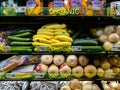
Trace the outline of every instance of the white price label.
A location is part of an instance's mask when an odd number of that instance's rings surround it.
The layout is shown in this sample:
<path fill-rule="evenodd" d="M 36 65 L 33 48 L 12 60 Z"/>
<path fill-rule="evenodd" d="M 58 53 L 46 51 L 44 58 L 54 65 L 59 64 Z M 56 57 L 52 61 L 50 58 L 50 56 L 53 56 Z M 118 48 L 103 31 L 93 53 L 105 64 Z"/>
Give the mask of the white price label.
<path fill-rule="evenodd" d="M 82 47 L 80 46 L 72 46 L 72 51 L 82 51 Z"/>
<path fill-rule="evenodd" d="M 16 76 L 16 74 L 14 73 L 7 73 L 6 76 L 8 78 L 15 78 Z"/>
<path fill-rule="evenodd" d="M 45 76 L 45 74 L 43 73 L 34 73 L 34 77 L 37 78 L 44 78 Z"/>
<path fill-rule="evenodd" d="M 24 6 L 19 6 L 21 7 L 16 7 L 15 10 L 17 13 L 21 13 L 26 12 L 26 7 Z"/>
<path fill-rule="evenodd" d="M 10 50 L 10 46 L 5 46 L 4 48 L 4 52 L 9 52 Z"/>
<path fill-rule="evenodd" d="M 114 46 L 116 47 L 113 47 L 111 51 L 120 51 L 120 47 Z"/>
<path fill-rule="evenodd" d="M 116 6 L 117 9 L 116 12 L 117 15 L 120 15 L 120 3 L 117 3 Z"/>
<path fill-rule="evenodd" d="M 115 74 L 113 73 L 108 73 L 103 76 L 106 78 L 115 78 Z"/>
<path fill-rule="evenodd" d="M 47 51 L 47 47 L 45 46 L 41 46 L 37 47 L 39 51 Z"/>

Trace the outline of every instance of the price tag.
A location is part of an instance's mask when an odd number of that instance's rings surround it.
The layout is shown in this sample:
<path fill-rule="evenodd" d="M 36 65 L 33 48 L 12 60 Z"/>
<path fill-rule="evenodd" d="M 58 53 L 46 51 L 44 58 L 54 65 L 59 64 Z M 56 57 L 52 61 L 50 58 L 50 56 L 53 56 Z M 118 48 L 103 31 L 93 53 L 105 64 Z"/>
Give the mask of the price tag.
<path fill-rule="evenodd" d="M 6 76 L 8 78 L 15 78 L 16 76 L 16 74 L 14 73 L 7 73 Z"/>
<path fill-rule="evenodd" d="M 118 46 L 114 46 L 116 47 L 113 47 L 111 51 L 120 51 L 120 47 Z"/>
<path fill-rule="evenodd" d="M 116 15 L 120 15 L 120 3 L 117 3 L 116 6 Z"/>
<path fill-rule="evenodd" d="M 47 51 L 47 46 L 41 46 L 37 47 L 38 49 L 38 51 Z"/>
<path fill-rule="evenodd" d="M 115 78 L 115 74 L 113 73 L 108 73 L 103 76 L 106 78 Z"/>
<path fill-rule="evenodd" d="M 37 78 L 44 78 L 45 76 L 45 74 L 43 73 L 34 73 L 34 77 Z"/>
<path fill-rule="evenodd" d="M 10 52 L 10 46 L 5 46 L 4 48 L 4 52 Z"/>
<path fill-rule="evenodd" d="M 82 47 L 80 46 L 72 46 L 72 50 L 73 52 L 78 51 L 82 51 Z"/>
<path fill-rule="evenodd" d="M 21 13 L 26 12 L 26 6 L 19 6 L 15 8 L 15 10 L 17 13 Z"/>

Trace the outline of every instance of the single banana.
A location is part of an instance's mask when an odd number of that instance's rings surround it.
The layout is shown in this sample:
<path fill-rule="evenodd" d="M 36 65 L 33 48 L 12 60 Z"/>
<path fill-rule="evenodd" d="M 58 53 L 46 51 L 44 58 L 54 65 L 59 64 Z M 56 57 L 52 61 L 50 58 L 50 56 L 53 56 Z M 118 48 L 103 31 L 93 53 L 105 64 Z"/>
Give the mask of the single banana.
<path fill-rule="evenodd" d="M 73 42 L 73 39 L 70 37 L 63 35 L 57 35 L 59 36 L 56 36 L 53 38 L 61 41 Z"/>
<path fill-rule="evenodd" d="M 71 46 L 73 44 L 70 42 L 59 42 L 57 43 L 53 43 L 50 45 L 55 46 Z"/>
<path fill-rule="evenodd" d="M 55 34 L 51 32 L 47 32 L 43 31 L 41 32 L 37 32 L 37 35 L 44 35 L 53 36 Z"/>
<path fill-rule="evenodd" d="M 49 32 L 54 32 L 54 29 L 41 29 L 41 28 L 36 31 L 38 32 L 46 32 L 44 31 Z"/>
<path fill-rule="evenodd" d="M 66 28 L 66 24 L 61 24 L 56 23 L 52 24 L 49 24 L 42 27 L 41 28 L 53 29 L 58 28 L 62 28 L 60 29 L 65 28 Z"/>
<path fill-rule="evenodd" d="M 55 39 L 51 39 L 51 43 L 59 43 L 60 41 Z"/>
<path fill-rule="evenodd" d="M 55 37 L 56 36 L 61 35 L 70 36 L 70 34 L 66 32 L 62 31 L 57 31 L 59 32 L 54 32 Z"/>
<path fill-rule="evenodd" d="M 57 23 L 50 23 L 52 24 L 47 24 L 42 26 L 41 29 L 45 29 L 46 27 Z"/>
<path fill-rule="evenodd" d="M 36 42 L 33 42 L 32 45 L 35 46 L 48 46 L 49 48 L 50 44 L 49 44 Z"/>
<path fill-rule="evenodd" d="M 65 28 L 56 28 L 58 29 L 54 29 L 53 28 L 54 32 L 58 32 L 62 31 L 67 32 L 67 29 Z"/>
<path fill-rule="evenodd" d="M 44 39 L 46 38 L 33 38 L 33 41 L 36 42 L 49 44 L 51 43 L 50 40 Z"/>
<path fill-rule="evenodd" d="M 33 38 L 44 38 L 49 40 L 53 38 L 53 36 L 43 35 L 34 35 Z"/>

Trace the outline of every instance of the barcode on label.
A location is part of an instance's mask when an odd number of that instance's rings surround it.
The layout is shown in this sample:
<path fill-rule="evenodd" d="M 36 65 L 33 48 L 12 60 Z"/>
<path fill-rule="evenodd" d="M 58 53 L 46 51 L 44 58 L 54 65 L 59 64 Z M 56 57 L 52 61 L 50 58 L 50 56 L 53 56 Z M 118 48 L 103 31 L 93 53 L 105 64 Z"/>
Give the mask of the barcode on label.
<path fill-rule="evenodd" d="M 26 11 L 26 7 L 24 6 L 20 7 L 16 7 L 15 9 L 17 13 L 27 12 Z"/>
<path fill-rule="evenodd" d="M 16 74 L 11 73 L 7 73 L 6 76 L 8 78 L 15 78 L 16 76 Z"/>
<path fill-rule="evenodd" d="M 72 51 L 81 51 L 82 50 L 81 46 L 72 46 Z"/>

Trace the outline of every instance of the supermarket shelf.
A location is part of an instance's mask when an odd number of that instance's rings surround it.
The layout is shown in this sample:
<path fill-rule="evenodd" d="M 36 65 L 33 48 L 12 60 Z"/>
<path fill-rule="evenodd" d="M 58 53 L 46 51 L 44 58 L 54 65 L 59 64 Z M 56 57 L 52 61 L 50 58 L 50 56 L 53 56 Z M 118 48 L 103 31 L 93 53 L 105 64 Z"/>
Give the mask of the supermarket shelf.
<path fill-rule="evenodd" d="M 48 23 L 57 22 L 62 23 L 60 22 L 69 23 L 75 23 L 73 22 L 80 23 L 85 23 L 87 20 L 87 23 L 95 23 L 95 22 L 98 23 L 108 23 L 106 24 L 111 23 L 113 23 L 113 21 L 115 21 L 114 23 L 116 22 L 117 21 L 110 16 L 79 16 L 75 15 L 77 16 L 0 16 L 0 24 L 43 24 L 47 22 Z M 120 21 L 120 20 L 116 20 L 119 21 Z M 92 22 L 91 21 L 92 19 Z"/>
<path fill-rule="evenodd" d="M 4 55 L 2 54 L 9 55 L 44 55 L 49 54 L 47 55 L 54 54 L 52 55 L 61 54 L 61 52 L 34 52 L 30 53 L 26 52 L 18 52 L 20 53 L 14 52 L 10 52 L 6 53 L 2 52 L 1 54 L 0 52 L 0 55 Z M 100 52 L 62 52 L 63 55 L 76 54 L 106 54 L 106 52 L 104 51 Z M 114 54 L 112 53 L 114 52 L 110 53 L 110 54 Z M 119 53 L 120 53 L 120 52 L 119 51 Z M 116 52 L 116 54 L 117 54 L 117 53 Z"/>
<path fill-rule="evenodd" d="M 120 80 L 120 76 L 113 78 L 99 78 L 98 76 L 92 77 L 94 78 L 89 78 L 83 75 L 82 77 L 78 78 L 75 77 L 71 75 L 65 78 L 64 78 L 59 75 L 53 78 L 49 77 L 49 75 L 45 75 L 44 77 L 42 76 L 41 78 L 41 74 L 37 75 L 38 76 L 33 75 L 32 77 L 26 78 L 21 78 L 23 79 L 19 78 L 19 79 L 14 77 L 12 78 L 6 78 L 7 74 L 6 75 L 1 77 L 0 80 L 5 81 L 10 81 L 8 80 L 15 81 L 21 81 L 19 80 L 25 81 L 23 80 L 32 81 L 47 81 L 45 80 L 50 81 L 60 81 L 60 80 L 64 81 L 68 81 L 75 78 L 80 80 L 81 81 L 99 81 L 103 80 L 112 81 L 117 81 L 115 80 L 119 81 Z M 40 78 L 35 78 L 35 77 L 39 77 Z M 21 76 L 21 77 L 25 77 L 23 76 L 25 75 Z M 12 76 L 14 75 L 12 74 L 11 74 Z"/>

